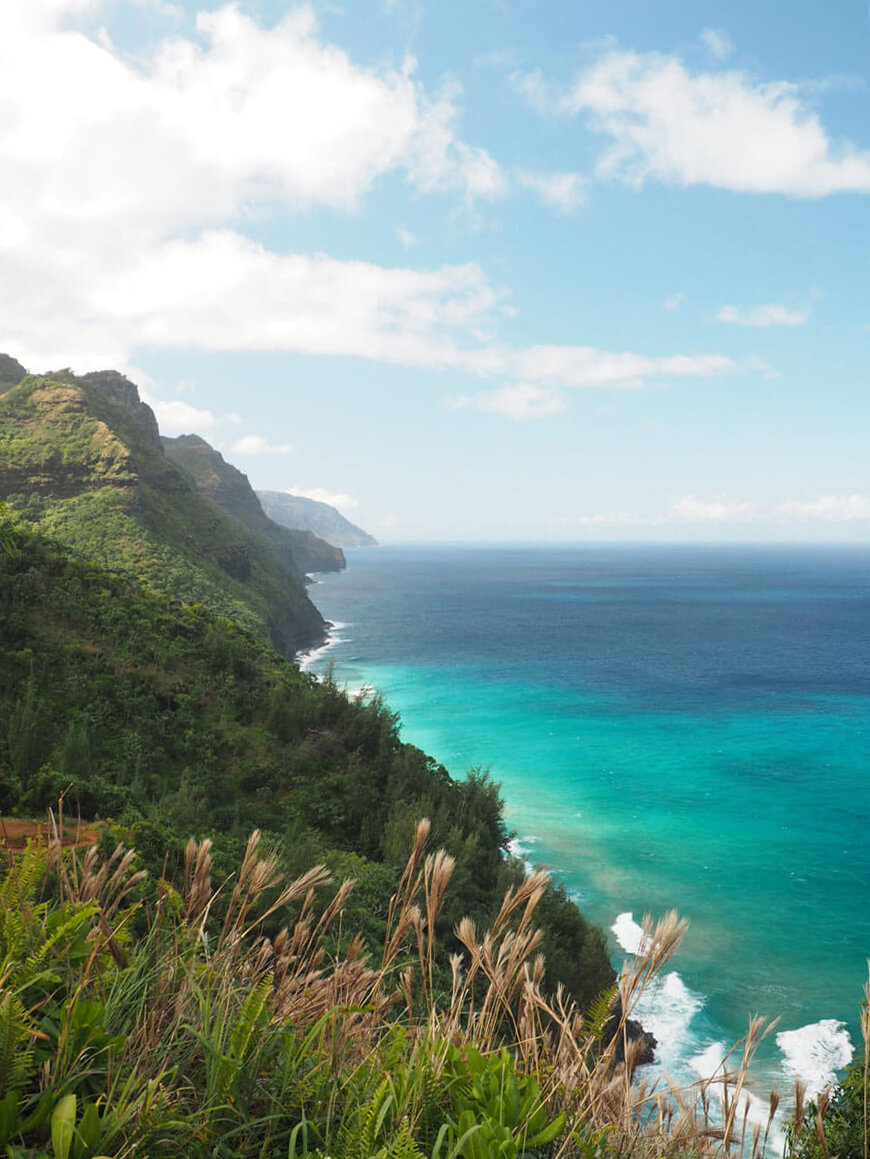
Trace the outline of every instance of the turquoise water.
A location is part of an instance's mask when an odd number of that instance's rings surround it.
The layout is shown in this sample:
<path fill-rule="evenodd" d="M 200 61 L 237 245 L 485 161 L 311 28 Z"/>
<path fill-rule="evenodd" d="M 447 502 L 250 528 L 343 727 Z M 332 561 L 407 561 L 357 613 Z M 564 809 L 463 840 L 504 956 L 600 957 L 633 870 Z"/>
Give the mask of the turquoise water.
<path fill-rule="evenodd" d="M 518 846 L 533 861 L 552 867 L 588 914 L 610 931 L 620 916 L 677 910 L 692 923 L 663 990 L 653 998 L 643 1017 L 661 1039 L 664 1064 L 687 1075 L 703 1071 L 720 1043 L 736 1041 L 756 1012 L 781 1020 L 760 1053 L 759 1074 L 784 1080 L 796 1072 L 818 1087 L 848 1057 L 870 953 L 870 550 L 851 548 L 371 548 L 350 553 L 348 573 L 324 577 L 311 593 L 325 616 L 338 624 L 329 647 L 310 661 L 316 671 L 335 663 L 336 676 L 351 688 L 371 685 L 402 715 L 403 736 L 438 757 L 457 776 L 470 766 L 489 765 L 501 785 Z M 618 965 L 634 926 L 623 916 L 612 948 Z"/>

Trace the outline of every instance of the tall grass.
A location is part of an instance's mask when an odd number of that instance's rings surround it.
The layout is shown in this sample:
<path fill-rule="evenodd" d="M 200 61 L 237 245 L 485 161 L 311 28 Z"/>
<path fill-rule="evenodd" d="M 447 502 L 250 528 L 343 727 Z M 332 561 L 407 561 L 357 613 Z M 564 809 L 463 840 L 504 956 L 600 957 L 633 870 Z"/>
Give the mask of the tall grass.
<path fill-rule="evenodd" d="M 547 880 L 539 871 L 508 892 L 488 929 L 463 919 L 446 983 L 434 934 L 454 864 L 444 851 L 427 852 L 428 822 L 422 820 L 389 913 L 384 945 L 374 955 L 341 924 L 352 882 L 334 883 L 320 866 L 287 883 L 254 832 L 235 876 L 214 884 L 209 841 L 188 843 L 181 882 L 147 882 L 131 851 L 64 848 L 62 822 L 52 826 L 48 841 L 10 859 L 0 889 L 0 1145 L 10 1157 L 38 1154 L 84 1159 L 88 1156 L 330 1156 L 334 1159 L 409 1157 L 436 1159 L 514 1159 L 520 1156 L 664 1158 L 679 1155 L 716 1159 L 741 1152 L 755 1159 L 766 1151 L 778 1100 L 772 1096 L 767 1126 L 748 1124 L 744 1094 L 753 1054 L 768 1028 L 754 1019 L 745 1038 L 713 1078 L 686 1089 L 645 1080 L 628 1024 L 639 1000 L 676 951 L 686 925 L 674 914 L 645 924 L 642 951 L 613 990 L 584 1012 L 560 989 L 549 994 L 534 916 Z"/>

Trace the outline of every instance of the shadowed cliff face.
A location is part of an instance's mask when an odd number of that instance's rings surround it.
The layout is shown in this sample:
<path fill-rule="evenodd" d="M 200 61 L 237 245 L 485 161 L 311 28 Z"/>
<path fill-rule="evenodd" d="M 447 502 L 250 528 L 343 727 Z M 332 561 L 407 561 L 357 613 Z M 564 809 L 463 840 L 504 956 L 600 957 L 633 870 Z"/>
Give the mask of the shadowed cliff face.
<path fill-rule="evenodd" d="M 289 655 L 320 642 L 326 625 L 307 596 L 300 572 L 287 553 L 280 557 L 267 540 L 212 504 L 164 453 L 153 411 L 140 399 L 136 386 L 118 372 L 106 371 L 78 377 L 65 370 L 56 378 L 30 376 L 0 395 L 0 498 L 6 499 L 26 523 L 100 563 L 132 571 L 153 588 L 189 603 L 204 603 Z"/>
<path fill-rule="evenodd" d="M 247 477 L 235 467 L 225 461 L 222 455 L 198 435 L 184 435 L 176 438 L 164 438 L 162 442 L 167 456 L 183 470 L 193 482 L 199 493 L 267 542 L 285 564 L 300 574 L 319 571 L 337 571 L 345 567 L 345 560 L 341 550 L 322 540 L 309 531 L 287 529 L 271 519 L 264 510 Z"/>
<path fill-rule="evenodd" d="M 0 394 L 16 385 L 26 376 L 27 372 L 25 368 L 15 359 L 8 355 L 0 353 Z"/>

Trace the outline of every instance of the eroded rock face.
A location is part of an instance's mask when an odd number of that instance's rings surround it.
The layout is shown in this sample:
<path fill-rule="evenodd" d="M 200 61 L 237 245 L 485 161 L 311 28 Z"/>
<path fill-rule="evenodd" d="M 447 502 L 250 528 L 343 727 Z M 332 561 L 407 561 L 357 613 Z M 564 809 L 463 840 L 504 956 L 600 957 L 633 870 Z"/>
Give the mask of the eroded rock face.
<path fill-rule="evenodd" d="M 133 414 L 144 430 L 151 445 L 162 453 L 162 447 L 157 420 L 151 408 L 141 400 L 137 386 L 122 374 L 112 370 L 87 373 L 79 379 L 84 383 L 96 386 L 107 396 L 124 405 Z"/>
<path fill-rule="evenodd" d="M 626 1040 L 631 1044 L 638 1043 L 638 1054 L 635 1061 L 635 1065 L 646 1065 L 655 1061 L 655 1051 L 658 1044 L 656 1037 L 650 1032 L 646 1031 L 638 1021 L 630 1018 L 625 1021 L 625 1034 L 620 1033 L 616 1045 L 615 1054 L 617 1061 L 621 1062 L 625 1061 L 625 1046 Z M 605 1042 L 610 1043 L 617 1034 L 619 1019 L 615 1012 L 604 1028 L 603 1037 Z"/>

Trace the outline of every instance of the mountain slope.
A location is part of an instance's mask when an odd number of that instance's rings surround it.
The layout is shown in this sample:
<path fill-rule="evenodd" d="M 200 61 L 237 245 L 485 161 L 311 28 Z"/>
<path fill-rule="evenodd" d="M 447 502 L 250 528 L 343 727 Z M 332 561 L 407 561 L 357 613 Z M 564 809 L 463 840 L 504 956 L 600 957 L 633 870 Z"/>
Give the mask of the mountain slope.
<path fill-rule="evenodd" d="M 133 572 L 155 590 L 192 603 L 203 603 L 289 655 L 322 639 L 326 625 L 306 594 L 304 581 L 261 540 L 199 495 L 187 478 L 164 454 L 154 414 L 139 398 L 137 388 L 121 374 L 105 372 L 77 377 L 62 371 L 54 377 L 30 377 L 0 396 L 0 493 L 27 523 L 99 563 Z"/>
<path fill-rule="evenodd" d="M 320 539 L 309 530 L 289 530 L 273 521 L 265 512 L 247 477 L 234 466 L 226 462 L 221 454 L 198 435 L 183 435 L 175 438 L 163 437 L 161 441 L 167 456 L 190 477 L 199 493 L 226 513 L 237 519 L 270 546 L 287 565 L 300 573 L 341 570 L 346 564 L 341 550 Z"/>
<path fill-rule="evenodd" d="M 339 547 L 374 546 L 377 542 L 375 538 L 345 518 L 333 507 L 325 503 L 283 492 L 269 491 L 258 491 L 257 495 L 267 515 L 277 523 L 287 528 L 307 529 L 328 542 Z"/>

